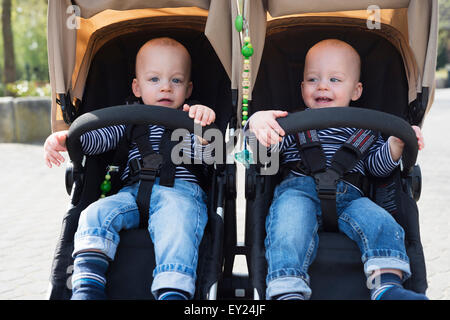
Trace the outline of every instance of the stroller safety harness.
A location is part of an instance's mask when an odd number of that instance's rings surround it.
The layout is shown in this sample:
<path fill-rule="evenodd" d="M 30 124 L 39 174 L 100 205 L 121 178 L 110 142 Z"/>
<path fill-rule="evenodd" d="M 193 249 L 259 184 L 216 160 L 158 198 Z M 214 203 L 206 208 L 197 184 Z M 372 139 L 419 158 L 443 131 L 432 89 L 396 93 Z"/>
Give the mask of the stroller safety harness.
<path fill-rule="evenodd" d="M 130 174 L 137 178 L 140 182 L 136 202 L 138 206 L 140 216 L 139 223 L 139 228 L 147 228 L 151 193 L 156 177 L 160 175 L 160 184 L 165 186 L 172 187 L 174 182 L 175 170 L 175 166 L 170 160 L 170 152 L 172 148 L 169 147 L 171 130 L 165 129 L 160 142 L 160 150 L 161 154 L 156 153 L 153 149 L 149 141 L 149 133 L 148 126 L 144 125 L 130 127 L 132 141 L 135 141 L 142 157 L 142 167 L 138 159 L 133 159 L 130 163 Z M 164 170 L 159 170 L 164 166 Z"/>
<path fill-rule="evenodd" d="M 166 128 L 162 135 L 159 146 L 159 153 L 153 150 L 152 146 L 149 140 L 149 129 L 148 125 L 129 125 L 126 129 L 125 133 L 120 142 L 116 152 L 114 163 L 120 167 L 122 173 L 125 166 L 129 149 L 131 142 L 135 142 L 141 155 L 142 160 L 135 158 L 129 161 L 130 172 L 127 184 L 132 184 L 140 181 L 136 202 L 139 210 L 139 228 L 145 229 L 148 225 L 149 211 L 151 195 L 154 183 L 158 176 L 160 179 L 159 185 L 173 188 L 176 170 L 176 167 L 171 160 L 171 154 L 172 150 L 179 141 L 171 141 L 171 135 L 173 130 Z M 203 174 L 196 165 L 182 165 L 197 178 L 201 187 L 205 189 Z"/>
<path fill-rule="evenodd" d="M 324 153 L 316 130 L 307 130 L 296 134 L 296 142 L 302 160 L 296 163 L 294 169 L 303 173 L 314 177 L 319 198 L 321 202 L 323 225 L 325 231 L 338 231 L 338 222 L 336 208 L 336 192 L 337 182 L 342 179 L 357 187 L 366 194 L 368 187 L 368 182 L 362 174 L 358 173 L 348 173 L 357 163 L 367 152 L 377 137 L 376 133 L 371 130 L 358 129 L 348 139 L 336 152 L 332 160 L 329 168 L 326 167 L 326 158 Z"/>

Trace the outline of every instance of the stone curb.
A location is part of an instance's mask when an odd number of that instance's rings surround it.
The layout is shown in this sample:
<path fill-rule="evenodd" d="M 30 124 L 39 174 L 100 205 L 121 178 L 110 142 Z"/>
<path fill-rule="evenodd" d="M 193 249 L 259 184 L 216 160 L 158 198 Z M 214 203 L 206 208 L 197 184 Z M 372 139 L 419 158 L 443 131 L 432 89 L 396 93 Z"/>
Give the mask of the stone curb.
<path fill-rule="evenodd" d="M 51 99 L 47 97 L 28 97 L 22 98 L 0 97 L 0 142 L 15 143 L 27 143 L 41 141 L 45 139 L 51 132 Z"/>

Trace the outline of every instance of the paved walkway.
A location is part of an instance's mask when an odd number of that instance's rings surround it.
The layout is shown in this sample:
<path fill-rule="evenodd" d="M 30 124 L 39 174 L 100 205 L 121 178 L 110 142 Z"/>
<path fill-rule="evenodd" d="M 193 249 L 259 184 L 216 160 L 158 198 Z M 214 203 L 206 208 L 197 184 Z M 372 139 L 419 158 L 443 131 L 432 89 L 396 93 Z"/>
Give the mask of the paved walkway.
<path fill-rule="evenodd" d="M 62 218 L 69 203 L 69 198 L 65 191 L 64 178 L 65 167 L 49 169 L 45 166 L 42 156 L 42 143 L 36 144 L 0 144 L 0 230 L 0 299 L 6 300 L 33 299 L 45 299 L 53 255 L 61 226 Z M 431 111 L 427 116 L 423 129 L 426 141 L 426 148 L 420 153 L 418 162 L 421 166 L 423 177 L 422 196 L 418 203 L 420 210 L 421 232 L 428 272 L 429 289 L 427 293 L 431 299 L 450 299 L 450 207 L 448 201 L 450 197 L 450 169 L 448 165 L 450 157 L 450 145 L 444 141 L 450 120 L 450 89 L 437 90 L 435 103 Z M 238 213 L 243 213 L 241 200 Z M 241 216 L 238 221 L 244 222 Z"/>

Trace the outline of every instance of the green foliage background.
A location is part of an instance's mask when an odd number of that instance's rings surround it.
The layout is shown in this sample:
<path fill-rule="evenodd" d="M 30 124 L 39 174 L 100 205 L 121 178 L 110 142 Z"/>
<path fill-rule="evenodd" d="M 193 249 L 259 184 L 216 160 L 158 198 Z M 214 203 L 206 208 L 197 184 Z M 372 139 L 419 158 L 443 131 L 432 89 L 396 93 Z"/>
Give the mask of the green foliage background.
<path fill-rule="evenodd" d="M 34 89 L 49 81 L 47 51 L 47 0 L 12 0 L 12 10 L 11 14 L 14 43 L 14 47 L 16 66 L 16 78 L 19 85 L 19 89 L 13 88 L 19 95 L 33 94 Z M 3 40 L 0 35 L 0 57 L 2 57 L 0 65 L 0 75 L 3 75 Z M 21 88 L 29 88 L 25 92 Z M 24 85 L 25 82 L 29 82 L 29 84 Z M 0 87 L 0 97 L 2 92 Z"/>
<path fill-rule="evenodd" d="M 439 36 L 438 41 L 437 64 L 437 69 L 444 68 L 446 64 L 450 62 L 448 58 L 448 44 L 450 37 L 450 0 L 439 0 Z"/>

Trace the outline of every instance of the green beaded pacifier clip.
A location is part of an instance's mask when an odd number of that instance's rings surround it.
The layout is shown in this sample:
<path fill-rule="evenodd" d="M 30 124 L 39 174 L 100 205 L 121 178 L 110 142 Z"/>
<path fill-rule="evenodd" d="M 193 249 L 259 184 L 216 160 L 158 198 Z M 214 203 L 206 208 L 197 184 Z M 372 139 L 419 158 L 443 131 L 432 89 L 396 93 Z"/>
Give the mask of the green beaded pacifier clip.
<path fill-rule="evenodd" d="M 105 180 L 101 183 L 100 188 L 102 193 L 100 197 L 101 198 L 107 197 L 106 196 L 106 194 L 110 192 L 112 187 L 111 182 L 111 172 L 117 172 L 119 171 L 119 167 L 117 166 L 108 166 L 107 170 L 108 170 L 106 175 L 105 176 Z"/>
<path fill-rule="evenodd" d="M 253 54 L 254 50 L 250 41 L 248 23 L 244 17 L 243 13 L 244 11 L 244 4 L 245 0 L 236 0 L 238 12 L 235 21 L 235 29 L 239 32 L 241 40 L 241 53 L 244 58 L 243 62 L 242 85 L 242 128 L 246 125 L 249 113 L 249 96 L 251 89 L 251 83 L 250 78 L 251 74 L 250 70 L 251 70 L 250 58 Z M 244 148 L 242 151 L 235 154 L 235 159 L 239 162 L 243 163 L 247 169 L 253 161 L 251 152 L 247 148 L 247 138 L 244 136 Z"/>

